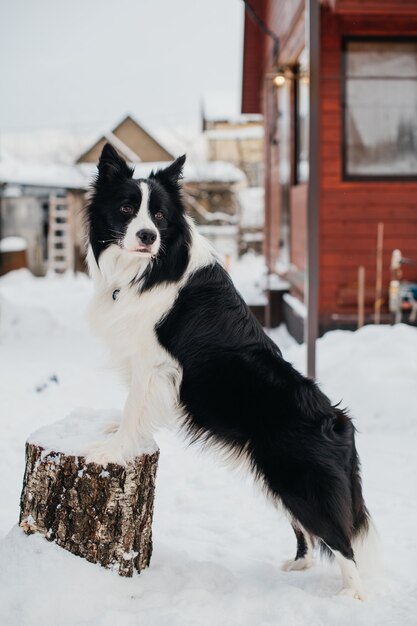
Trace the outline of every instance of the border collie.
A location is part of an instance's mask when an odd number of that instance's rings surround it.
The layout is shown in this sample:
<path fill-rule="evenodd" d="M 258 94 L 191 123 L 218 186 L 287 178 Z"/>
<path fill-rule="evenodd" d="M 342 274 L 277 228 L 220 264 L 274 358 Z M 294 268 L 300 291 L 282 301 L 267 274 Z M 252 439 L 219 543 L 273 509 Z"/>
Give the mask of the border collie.
<path fill-rule="evenodd" d="M 92 445 L 87 452 L 87 461 L 101 464 L 129 462 L 159 426 L 166 425 L 167 416 L 175 416 L 186 429 L 191 438 L 212 442 L 246 463 L 274 501 L 282 504 L 290 517 L 297 541 L 296 557 L 282 565 L 287 570 L 301 570 L 312 566 L 314 544 L 334 555 L 341 569 L 344 594 L 364 600 L 364 593 L 355 560 L 353 541 L 366 538 L 371 525 L 362 494 L 358 455 L 355 448 L 354 427 L 346 412 L 332 404 L 313 381 L 303 376 L 284 360 L 280 351 L 251 314 L 208 242 L 201 236 L 185 213 L 180 184 L 185 156 L 180 157 L 165 169 L 150 173 L 149 179 L 133 179 L 134 172 L 108 143 L 102 150 L 92 195 L 86 211 L 89 239 L 88 264 L 96 288 L 89 314 L 95 331 L 104 338 L 129 387 L 129 391 L 120 423 L 109 429 L 113 434 L 103 441 Z"/>

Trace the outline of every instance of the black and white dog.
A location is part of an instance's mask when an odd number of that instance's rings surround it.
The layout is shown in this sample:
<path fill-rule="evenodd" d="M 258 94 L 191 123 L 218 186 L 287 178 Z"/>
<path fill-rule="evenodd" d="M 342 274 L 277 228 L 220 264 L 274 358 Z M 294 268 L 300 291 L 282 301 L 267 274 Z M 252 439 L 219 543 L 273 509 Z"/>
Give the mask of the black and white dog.
<path fill-rule="evenodd" d="M 297 540 L 296 558 L 283 564 L 286 570 L 302 570 L 312 565 L 314 543 L 333 554 L 341 568 L 344 594 L 363 599 L 364 595 L 355 560 L 353 542 L 366 538 L 371 525 L 363 498 L 352 422 L 344 411 L 332 405 L 313 381 L 304 377 L 284 360 L 278 347 L 271 341 L 251 314 L 209 245 L 185 214 L 180 185 L 185 156 L 179 158 L 167 168 L 151 174 L 148 179 L 134 180 L 133 171 L 108 143 L 100 156 L 97 178 L 86 213 L 90 244 L 87 262 L 96 287 L 90 313 L 94 328 L 105 340 L 130 389 L 120 423 L 109 438 L 90 447 L 86 460 L 102 464 L 129 462 L 159 426 L 166 425 L 167 416 L 176 416 L 186 428 L 190 436 L 212 442 L 246 463 L 273 498 L 283 504 L 290 516 Z"/>

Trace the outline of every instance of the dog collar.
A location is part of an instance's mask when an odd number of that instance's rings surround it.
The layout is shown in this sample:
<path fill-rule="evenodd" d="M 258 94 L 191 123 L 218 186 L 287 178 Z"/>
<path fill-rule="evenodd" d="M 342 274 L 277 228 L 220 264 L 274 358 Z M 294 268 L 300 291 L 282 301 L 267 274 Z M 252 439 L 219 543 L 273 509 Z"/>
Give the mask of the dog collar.
<path fill-rule="evenodd" d="M 120 292 L 120 288 L 115 289 L 112 293 L 112 298 L 115 302 L 116 301 Z"/>

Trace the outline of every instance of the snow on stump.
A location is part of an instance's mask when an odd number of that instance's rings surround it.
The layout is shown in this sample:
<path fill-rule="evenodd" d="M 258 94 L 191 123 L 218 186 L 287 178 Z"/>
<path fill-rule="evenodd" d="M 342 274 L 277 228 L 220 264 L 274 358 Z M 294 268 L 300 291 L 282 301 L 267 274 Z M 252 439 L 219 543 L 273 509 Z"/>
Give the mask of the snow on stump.
<path fill-rule="evenodd" d="M 139 572 L 149 565 L 152 552 L 152 524 L 155 484 L 159 450 L 153 441 L 128 467 L 108 463 L 107 468 L 92 463 L 86 464 L 83 455 L 89 444 L 105 437 L 104 430 L 109 421 L 114 421 L 115 415 L 108 412 L 83 411 L 71 414 L 68 418 L 40 429 L 30 436 L 26 444 L 26 466 L 21 497 L 20 525 L 27 535 L 37 532 L 74 554 L 118 572 L 122 576 L 130 577 L 135 572 Z"/>

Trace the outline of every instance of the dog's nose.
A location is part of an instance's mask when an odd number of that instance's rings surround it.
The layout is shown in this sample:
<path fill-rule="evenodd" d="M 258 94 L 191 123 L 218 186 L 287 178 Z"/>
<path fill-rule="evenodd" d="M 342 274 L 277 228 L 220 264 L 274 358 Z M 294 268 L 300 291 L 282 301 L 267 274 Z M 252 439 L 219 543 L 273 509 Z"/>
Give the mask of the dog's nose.
<path fill-rule="evenodd" d="M 148 229 L 142 229 L 136 233 L 136 235 L 140 242 L 144 244 L 145 245 L 149 245 L 153 244 L 156 239 L 156 235 L 155 231 Z"/>

